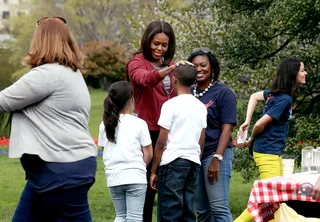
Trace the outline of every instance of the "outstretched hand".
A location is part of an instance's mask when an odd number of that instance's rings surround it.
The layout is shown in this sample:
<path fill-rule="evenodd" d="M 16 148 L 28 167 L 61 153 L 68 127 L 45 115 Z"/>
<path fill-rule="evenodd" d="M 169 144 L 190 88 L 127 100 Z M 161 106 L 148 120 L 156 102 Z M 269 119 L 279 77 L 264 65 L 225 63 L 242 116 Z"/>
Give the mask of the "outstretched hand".
<path fill-rule="evenodd" d="M 176 61 L 175 66 L 178 67 L 180 65 L 185 65 L 196 66 L 194 64 L 188 61 L 184 60 L 181 60 L 177 62 Z"/>

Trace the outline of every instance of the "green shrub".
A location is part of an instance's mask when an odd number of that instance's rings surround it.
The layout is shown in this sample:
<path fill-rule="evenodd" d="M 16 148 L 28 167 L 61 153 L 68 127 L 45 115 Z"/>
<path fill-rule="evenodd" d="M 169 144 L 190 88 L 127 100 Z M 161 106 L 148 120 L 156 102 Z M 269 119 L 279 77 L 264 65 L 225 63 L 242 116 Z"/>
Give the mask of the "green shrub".
<path fill-rule="evenodd" d="M 118 43 L 110 41 L 103 42 L 93 41 L 88 41 L 81 49 L 85 56 L 83 74 L 86 80 L 86 82 L 94 88 L 97 88 L 97 85 L 102 81 L 103 77 L 107 77 L 107 84 L 109 85 L 114 82 L 125 79 L 125 73 L 126 63 L 129 57 L 128 50 L 124 47 Z"/>
<path fill-rule="evenodd" d="M 295 119 L 295 123 L 293 127 L 293 128 L 296 133 L 295 138 L 296 138 L 300 141 L 311 141 L 313 140 L 319 143 L 320 143 L 320 114 L 309 114 L 311 115 L 303 116 L 299 116 Z"/>
<path fill-rule="evenodd" d="M 11 120 L 12 116 L 11 113 L 0 113 L 0 138 L 3 137 L 9 138 L 10 137 L 11 127 Z"/>
<path fill-rule="evenodd" d="M 259 172 L 255 162 L 253 158 L 249 152 L 248 148 L 237 146 L 234 150 L 234 156 L 235 156 L 233 164 L 233 170 L 237 172 L 240 172 L 242 177 L 243 177 L 243 183 L 248 183 L 258 178 L 259 174 Z"/>
<path fill-rule="evenodd" d="M 307 146 L 320 147 L 320 115 L 315 113 L 312 114 L 303 116 L 304 115 L 300 115 L 294 116 L 292 120 L 289 125 L 289 131 L 288 136 L 286 142 L 286 146 L 282 155 L 286 158 L 288 157 L 296 159 L 297 166 L 300 166 L 301 162 L 301 155 L 302 149 Z"/>

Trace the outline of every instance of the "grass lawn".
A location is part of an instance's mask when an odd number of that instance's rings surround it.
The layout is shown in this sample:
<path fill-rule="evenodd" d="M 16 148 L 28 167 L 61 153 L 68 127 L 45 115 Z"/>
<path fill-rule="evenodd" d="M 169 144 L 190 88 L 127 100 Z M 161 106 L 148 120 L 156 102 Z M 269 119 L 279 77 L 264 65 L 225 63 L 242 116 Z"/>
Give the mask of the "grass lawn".
<path fill-rule="evenodd" d="M 0 197 L 0 222 L 10 222 L 25 183 L 23 170 L 18 159 L 10 159 L 5 155 L 0 155 L 1 170 L 0 171 L 0 188 L 1 192 Z M 98 167 L 96 181 L 89 193 L 89 197 L 90 207 L 93 219 L 94 222 L 109 222 L 113 221 L 115 215 L 113 205 L 106 186 L 106 181 L 101 156 L 98 159 Z M 250 191 L 251 184 L 242 184 L 241 174 L 233 172 L 230 191 L 230 205 L 231 211 L 234 217 L 238 216 L 246 206 Z M 103 92 L 94 90 L 91 91 L 92 107 L 89 128 L 93 137 L 98 138 L 98 128 L 102 118 L 103 102 L 107 92 Z M 155 202 L 154 211 L 154 221 L 156 221 L 156 204 Z"/>

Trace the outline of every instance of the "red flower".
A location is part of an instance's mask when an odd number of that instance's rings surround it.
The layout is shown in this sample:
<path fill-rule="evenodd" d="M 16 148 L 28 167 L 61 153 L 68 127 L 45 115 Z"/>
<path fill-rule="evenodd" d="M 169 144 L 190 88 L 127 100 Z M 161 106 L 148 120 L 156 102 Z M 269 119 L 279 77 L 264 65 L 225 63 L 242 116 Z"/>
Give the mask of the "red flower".
<path fill-rule="evenodd" d="M 4 136 L 0 138 L 0 146 L 9 146 L 10 140 L 9 138 L 5 138 Z"/>
<path fill-rule="evenodd" d="M 94 142 L 97 146 L 98 144 L 98 140 L 94 138 L 93 139 Z"/>
<path fill-rule="evenodd" d="M 237 140 L 233 140 L 233 142 L 232 140 L 233 146 L 237 146 Z"/>

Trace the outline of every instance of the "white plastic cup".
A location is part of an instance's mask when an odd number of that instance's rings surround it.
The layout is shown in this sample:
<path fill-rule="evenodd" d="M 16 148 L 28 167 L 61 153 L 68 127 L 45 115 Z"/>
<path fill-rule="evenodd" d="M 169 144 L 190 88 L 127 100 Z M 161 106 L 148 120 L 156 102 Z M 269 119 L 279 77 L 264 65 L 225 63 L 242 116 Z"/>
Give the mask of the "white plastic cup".
<path fill-rule="evenodd" d="M 246 130 L 243 132 L 243 136 L 241 138 L 239 130 L 237 133 L 237 144 L 244 144 L 245 140 L 246 141 L 248 133 L 248 130 Z"/>
<path fill-rule="evenodd" d="M 294 163 L 295 159 L 282 159 L 283 167 L 283 175 L 284 177 L 288 177 L 292 176 L 294 169 Z"/>

